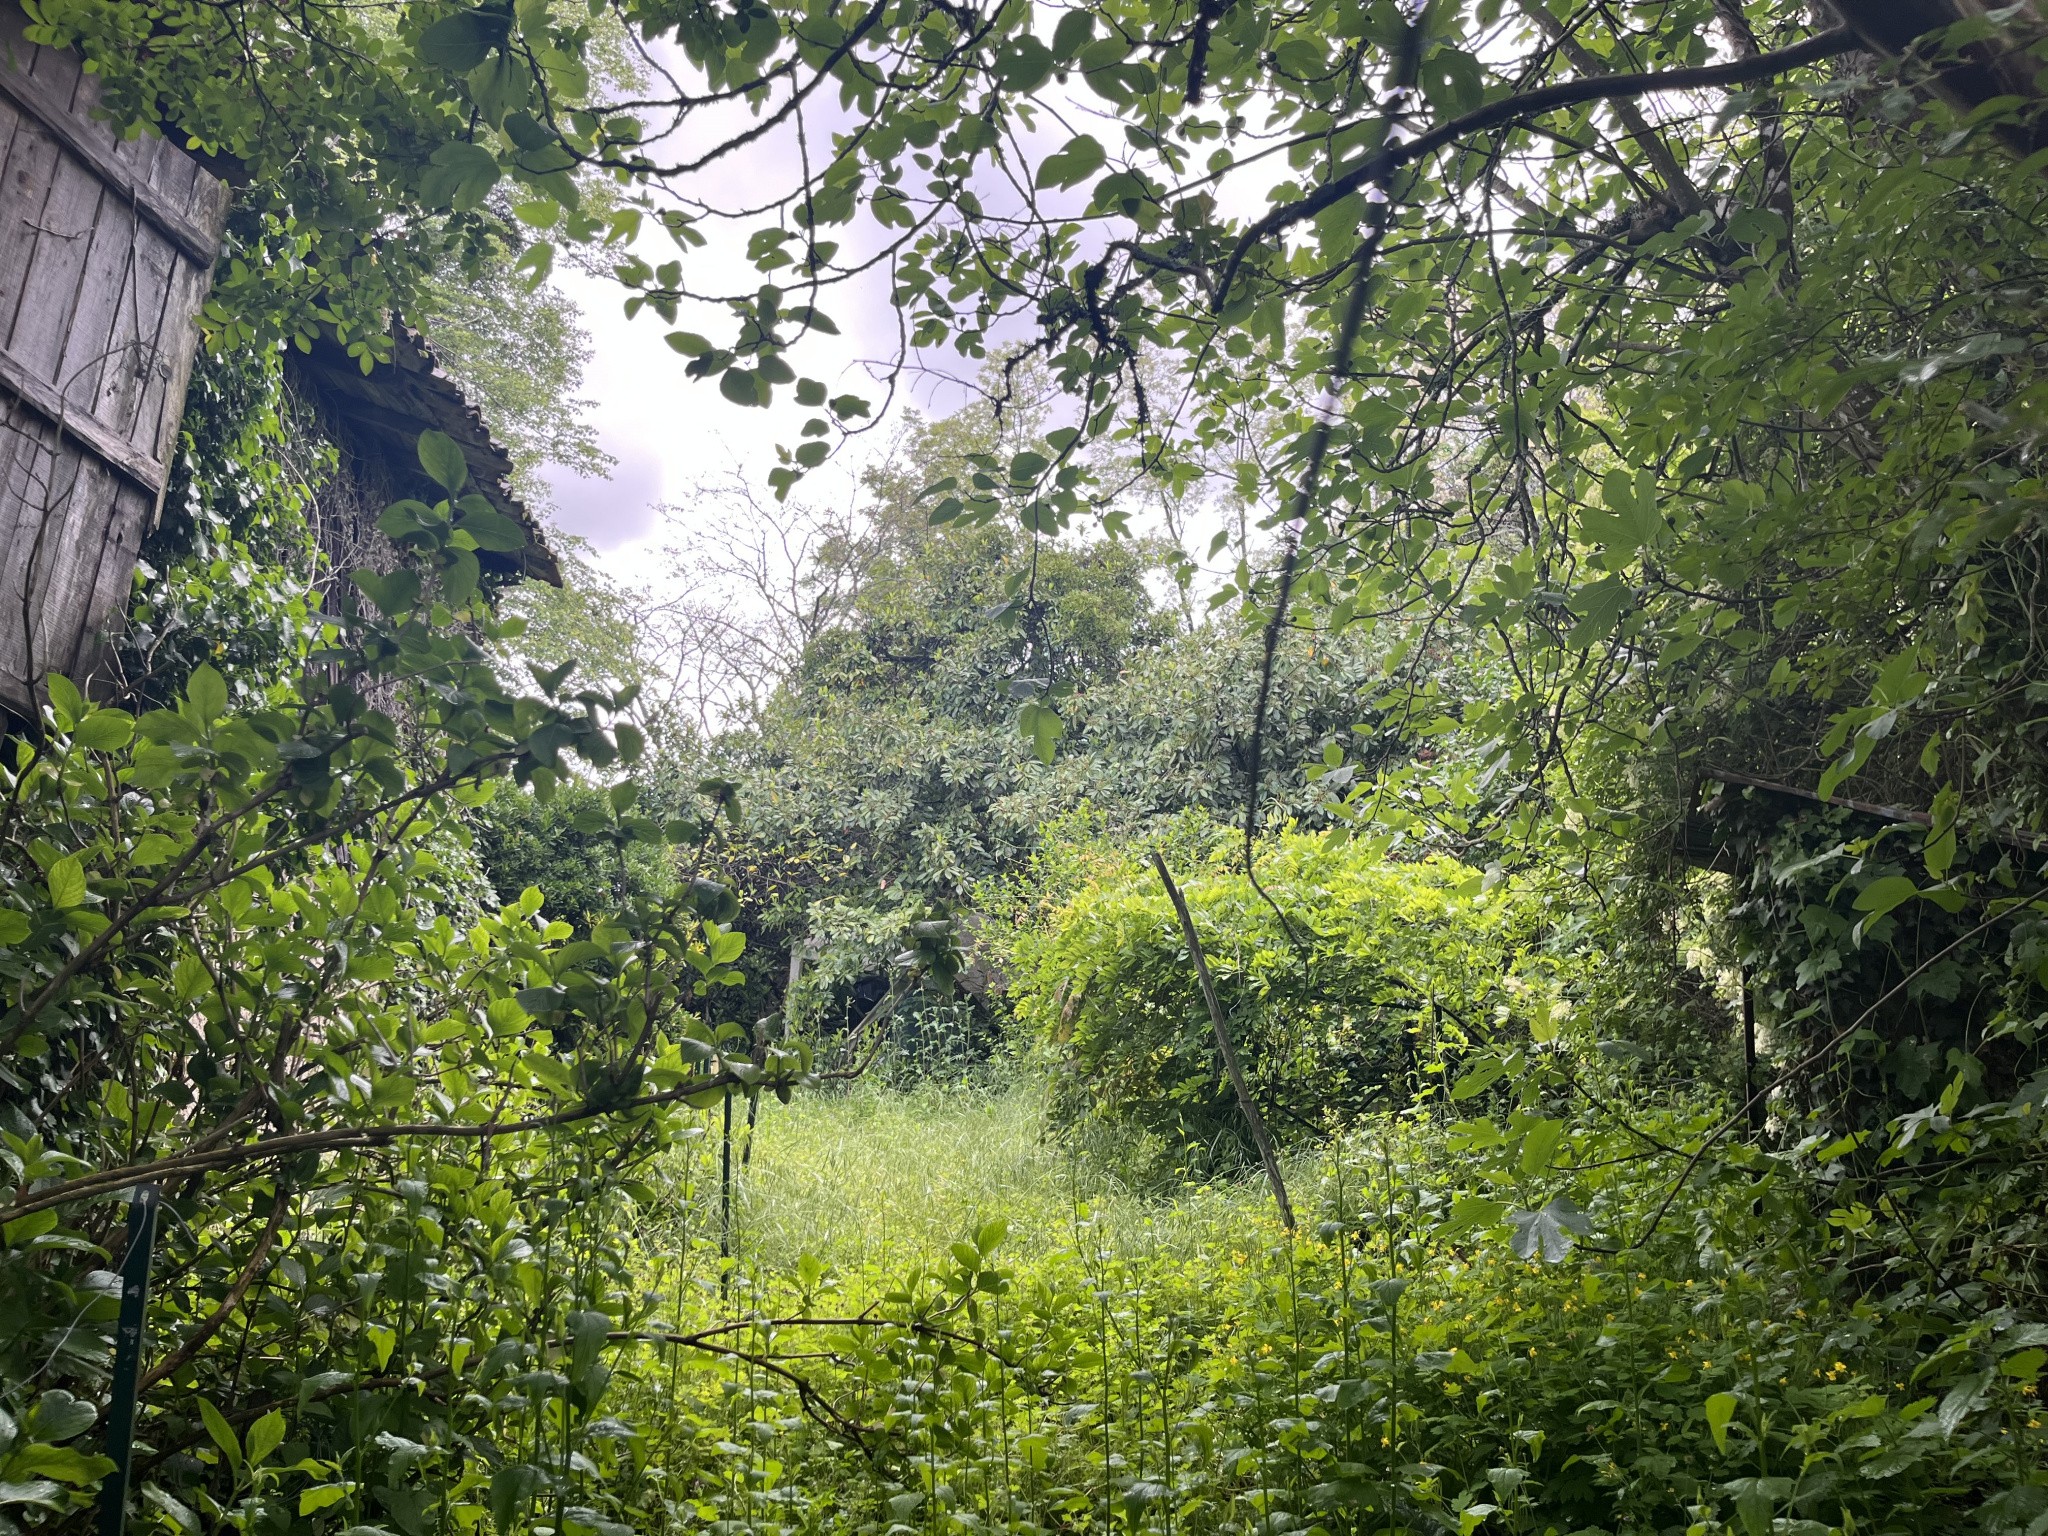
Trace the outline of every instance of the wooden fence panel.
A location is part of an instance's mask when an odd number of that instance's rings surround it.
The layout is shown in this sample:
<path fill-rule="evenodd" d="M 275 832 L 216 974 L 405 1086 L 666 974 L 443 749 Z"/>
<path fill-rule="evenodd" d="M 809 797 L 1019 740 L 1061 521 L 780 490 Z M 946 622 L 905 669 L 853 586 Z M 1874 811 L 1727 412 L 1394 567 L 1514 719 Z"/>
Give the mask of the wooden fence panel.
<path fill-rule="evenodd" d="M 94 114 L 99 87 L 70 54 L 29 44 L 14 0 L 0 0 L 0 706 L 19 713 L 34 708 L 34 681 L 51 670 L 85 681 L 102 658 L 107 634 L 121 617 L 142 539 L 159 514 L 197 340 L 196 317 L 205 295 L 227 208 L 228 189 L 185 153 L 154 134 L 125 140 Z"/>

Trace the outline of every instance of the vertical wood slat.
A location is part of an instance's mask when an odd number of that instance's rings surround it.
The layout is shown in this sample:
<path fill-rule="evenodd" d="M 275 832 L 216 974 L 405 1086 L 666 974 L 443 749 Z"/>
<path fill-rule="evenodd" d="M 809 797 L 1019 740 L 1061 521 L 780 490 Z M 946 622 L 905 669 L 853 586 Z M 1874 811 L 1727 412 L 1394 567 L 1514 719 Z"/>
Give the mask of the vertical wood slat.
<path fill-rule="evenodd" d="M 197 340 L 196 324 L 226 212 L 227 190 L 183 151 L 153 135 L 127 139 L 95 115 L 99 85 L 71 54 L 28 44 L 18 0 L 0 0 L 0 706 L 18 713 L 33 709 L 38 675 L 54 669 L 85 683 L 104 655 L 106 635 L 123 613 L 142 539 L 158 514 Z"/>

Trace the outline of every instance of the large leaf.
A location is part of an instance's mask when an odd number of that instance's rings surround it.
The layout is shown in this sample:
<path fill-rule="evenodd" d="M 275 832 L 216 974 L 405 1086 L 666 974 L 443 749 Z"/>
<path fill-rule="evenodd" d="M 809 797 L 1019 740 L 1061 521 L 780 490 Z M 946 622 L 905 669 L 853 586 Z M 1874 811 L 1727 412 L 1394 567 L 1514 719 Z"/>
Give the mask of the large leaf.
<path fill-rule="evenodd" d="M 481 64 L 489 53 L 504 42 L 508 32 L 509 18 L 476 11 L 464 11 L 432 23 L 422 33 L 417 48 L 422 62 L 453 75 L 466 74 Z"/>
<path fill-rule="evenodd" d="M 1071 139 L 1065 146 L 1041 162 L 1034 181 L 1039 189 L 1071 187 L 1087 179 L 1103 166 L 1107 157 L 1104 146 L 1091 135 L 1081 134 Z"/>
<path fill-rule="evenodd" d="M 55 1442 L 69 1439 L 81 1433 L 95 1422 L 98 1413 L 95 1406 L 62 1389 L 56 1389 L 45 1393 L 39 1398 L 27 1421 L 27 1431 L 33 1438 Z"/>
<path fill-rule="evenodd" d="M 453 438 L 438 430 L 431 429 L 421 433 L 417 447 L 419 461 L 430 477 L 452 496 L 460 492 L 469 475 L 468 463 L 463 451 Z"/>
<path fill-rule="evenodd" d="M 428 205 L 460 212 L 473 210 L 481 206 L 499 181 L 500 165 L 490 150 L 475 142 L 455 141 L 441 146 L 433 152 L 421 180 L 421 196 Z"/>
<path fill-rule="evenodd" d="M 1590 1223 L 1573 1201 L 1560 1195 L 1536 1211 L 1517 1211 L 1510 1213 L 1510 1248 L 1520 1258 L 1530 1261 L 1539 1257 L 1546 1262 L 1560 1262 L 1576 1247 L 1574 1233 L 1585 1234 L 1590 1228 Z"/>

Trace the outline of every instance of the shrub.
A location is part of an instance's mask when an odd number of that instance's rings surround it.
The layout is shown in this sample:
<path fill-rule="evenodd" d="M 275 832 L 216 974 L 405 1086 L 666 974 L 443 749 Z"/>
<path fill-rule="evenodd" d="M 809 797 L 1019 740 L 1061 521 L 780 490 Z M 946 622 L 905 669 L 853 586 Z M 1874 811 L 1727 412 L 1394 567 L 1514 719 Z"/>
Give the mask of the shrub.
<path fill-rule="evenodd" d="M 1310 1131 L 1433 1091 L 1447 1062 L 1502 1017 L 1539 929 L 1537 907 L 1517 885 L 1484 888 L 1479 873 L 1446 857 L 1392 864 L 1355 845 L 1290 834 L 1260 848 L 1259 892 L 1241 866 L 1239 848 L 1213 834 L 1204 840 L 1182 836 L 1179 871 L 1245 1071 L 1277 1134 Z M 1044 858 L 1065 873 L 1073 888 L 1059 903 L 1025 916 L 1011 931 L 1007 960 L 1014 1013 L 1024 1043 L 1054 1069 L 1054 1115 L 1065 1124 L 1095 1116 L 1159 1139 L 1179 1153 L 1233 1159 L 1250 1151 L 1175 913 L 1145 853 L 1098 842 L 1076 849 L 1053 838 Z"/>

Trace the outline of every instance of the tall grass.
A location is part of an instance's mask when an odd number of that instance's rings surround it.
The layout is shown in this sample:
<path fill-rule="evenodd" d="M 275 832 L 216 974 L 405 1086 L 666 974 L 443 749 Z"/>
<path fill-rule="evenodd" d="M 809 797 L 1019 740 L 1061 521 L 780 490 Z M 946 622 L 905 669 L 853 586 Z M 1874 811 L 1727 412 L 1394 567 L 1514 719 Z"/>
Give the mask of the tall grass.
<path fill-rule="evenodd" d="M 764 1104 L 747 1173 L 738 1187 L 736 1221 L 741 1261 L 769 1272 L 785 1270 L 806 1252 L 849 1276 L 866 1271 L 896 1274 L 942 1262 L 948 1246 L 997 1216 L 1009 1224 L 1004 1254 L 1022 1264 L 1087 1245 L 1188 1256 L 1221 1243 L 1239 1245 L 1271 1218 L 1262 1185 L 1230 1180 L 1163 1193 L 1145 1191 L 1125 1175 L 1113 1148 L 1063 1145 L 1047 1134 L 1045 1090 L 1035 1081 L 997 1078 L 978 1082 L 922 1085 L 906 1090 L 862 1083 L 846 1093 L 804 1095 L 787 1106 Z"/>

